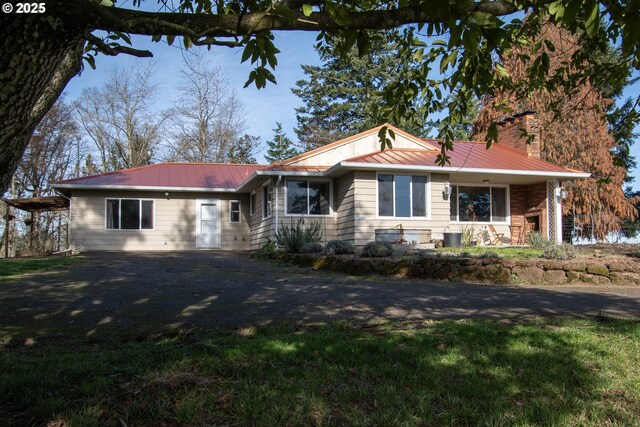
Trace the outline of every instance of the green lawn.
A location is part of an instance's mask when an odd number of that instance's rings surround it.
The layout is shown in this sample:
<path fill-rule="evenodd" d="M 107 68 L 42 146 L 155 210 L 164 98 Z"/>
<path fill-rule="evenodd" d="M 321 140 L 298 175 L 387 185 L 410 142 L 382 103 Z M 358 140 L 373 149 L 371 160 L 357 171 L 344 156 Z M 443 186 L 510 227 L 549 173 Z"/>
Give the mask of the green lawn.
<path fill-rule="evenodd" d="M 0 278 L 3 277 L 18 276 L 23 274 L 30 273 L 53 268 L 71 265 L 79 259 L 79 257 L 64 257 L 33 258 L 18 258 L 0 259 Z"/>
<path fill-rule="evenodd" d="M 131 339 L 115 334 L 107 342 L 82 338 L 51 338 L 26 345 L 22 342 L 6 342 L 0 353 L 0 423 L 15 425 L 42 425 L 54 421 L 68 426 L 173 425 L 406 425 L 572 425 L 640 425 L 640 323 L 636 321 L 537 321 L 524 323 L 477 321 L 446 321 L 413 325 L 396 323 L 377 327 L 357 327 L 344 324 L 298 328 L 289 326 L 229 331 L 193 331 L 181 335 Z"/>

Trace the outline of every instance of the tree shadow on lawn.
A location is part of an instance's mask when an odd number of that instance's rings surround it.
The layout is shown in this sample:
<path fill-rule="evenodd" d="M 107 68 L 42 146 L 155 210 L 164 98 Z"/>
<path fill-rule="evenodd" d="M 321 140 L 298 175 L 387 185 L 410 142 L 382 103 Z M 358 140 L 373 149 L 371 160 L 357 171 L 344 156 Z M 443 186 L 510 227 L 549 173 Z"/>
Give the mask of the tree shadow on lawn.
<path fill-rule="evenodd" d="M 559 321 L 541 322 L 447 321 L 421 325 L 399 324 L 359 327 L 343 323 L 311 327 L 286 326 L 219 331 L 199 330 L 183 335 L 162 336 L 138 342 L 117 340 L 98 343 L 54 341 L 35 346 L 5 348 L 0 359 L 0 425 L 40 425 L 56 420 L 61 425 L 216 425 L 582 425 L 604 424 L 635 425 L 640 421 L 637 349 L 640 325 L 633 321 Z"/>

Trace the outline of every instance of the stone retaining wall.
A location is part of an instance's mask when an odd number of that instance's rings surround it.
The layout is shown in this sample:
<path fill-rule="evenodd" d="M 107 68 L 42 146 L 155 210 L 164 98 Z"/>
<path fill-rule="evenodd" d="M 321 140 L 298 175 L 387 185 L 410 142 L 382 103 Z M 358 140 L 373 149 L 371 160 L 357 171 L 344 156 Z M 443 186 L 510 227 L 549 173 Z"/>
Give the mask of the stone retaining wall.
<path fill-rule="evenodd" d="M 268 257 L 297 265 L 309 267 L 319 270 L 336 271 L 357 275 L 365 275 L 376 274 L 386 276 L 392 276 L 468 282 L 540 284 L 559 285 L 581 283 L 609 285 L 640 285 L 640 262 L 620 262 L 532 260 L 510 260 L 487 258 L 427 257 L 412 260 L 383 258 L 375 259 L 356 256 L 331 256 L 304 254 L 277 253 Z"/>

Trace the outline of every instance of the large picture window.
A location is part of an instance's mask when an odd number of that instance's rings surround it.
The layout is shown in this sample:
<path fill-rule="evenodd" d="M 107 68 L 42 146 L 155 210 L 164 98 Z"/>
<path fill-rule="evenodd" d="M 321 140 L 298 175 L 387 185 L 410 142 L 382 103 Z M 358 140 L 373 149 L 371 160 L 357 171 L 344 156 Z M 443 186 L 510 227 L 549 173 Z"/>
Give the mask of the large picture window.
<path fill-rule="evenodd" d="M 106 199 L 106 228 L 109 229 L 135 230 L 140 229 L 153 229 L 154 223 L 154 217 L 153 200 L 133 199 Z"/>
<path fill-rule="evenodd" d="M 378 186 L 378 216 L 399 217 L 411 217 L 424 218 L 429 216 L 428 197 L 429 177 L 421 175 L 403 175 L 379 174 L 377 178 Z"/>
<path fill-rule="evenodd" d="M 497 187 L 485 186 L 481 187 L 473 186 L 452 186 L 452 192 L 450 198 L 450 203 L 451 221 L 460 222 L 507 222 L 507 189 L 504 187 Z"/>
<path fill-rule="evenodd" d="M 330 215 L 330 182 L 299 180 L 287 180 L 286 185 L 286 210 L 287 214 L 314 215 Z"/>

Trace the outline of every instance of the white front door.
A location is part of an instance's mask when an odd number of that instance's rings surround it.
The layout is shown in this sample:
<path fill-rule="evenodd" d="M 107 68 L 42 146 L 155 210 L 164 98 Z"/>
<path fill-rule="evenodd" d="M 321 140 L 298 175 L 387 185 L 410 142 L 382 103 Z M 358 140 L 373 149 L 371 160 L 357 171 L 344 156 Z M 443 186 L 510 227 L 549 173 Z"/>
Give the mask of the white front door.
<path fill-rule="evenodd" d="M 220 216 L 219 214 L 220 200 L 205 200 L 199 199 L 196 206 L 197 210 L 196 218 L 197 224 L 197 235 L 196 248 L 220 248 Z"/>

